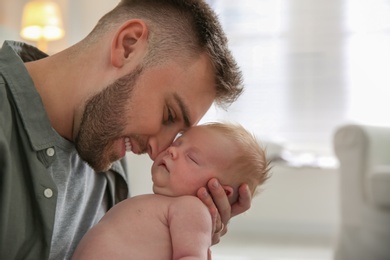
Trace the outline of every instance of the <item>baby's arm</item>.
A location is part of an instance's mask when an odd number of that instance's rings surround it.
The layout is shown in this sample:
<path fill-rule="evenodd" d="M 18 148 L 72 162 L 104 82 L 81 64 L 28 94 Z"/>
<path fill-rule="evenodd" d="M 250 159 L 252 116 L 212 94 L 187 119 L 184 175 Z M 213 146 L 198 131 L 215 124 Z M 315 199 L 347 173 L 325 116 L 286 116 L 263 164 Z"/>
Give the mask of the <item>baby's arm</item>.
<path fill-rule="evenodd" d="M 171 234 L 173 253 L 173 259 L 175 260 L 179 259 L 183 260 L 196 259 L 208 259 L 208 251 L 211 244 L 212 220 L 208 209 L 197 197 L 189 196 L 183 196 L 176 199 L 169 208 L 168 217 L 169 228 Z"/>

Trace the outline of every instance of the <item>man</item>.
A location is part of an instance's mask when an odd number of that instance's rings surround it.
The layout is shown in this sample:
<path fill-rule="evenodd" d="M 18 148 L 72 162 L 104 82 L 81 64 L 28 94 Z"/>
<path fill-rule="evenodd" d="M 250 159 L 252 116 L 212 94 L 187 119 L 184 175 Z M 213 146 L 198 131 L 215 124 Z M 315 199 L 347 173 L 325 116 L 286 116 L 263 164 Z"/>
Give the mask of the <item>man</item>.
<path fill-rule="evenodd" d="M 0 250 L 0 259 L 68 259 L 81 238 L 88 229 L 98 222 L 108 209 L 129 195 L 126 182 L 125 167 L 120 161 L 128 150 L 136 154 L 147 153 L 153 161 L 157 154 L 170 144 L 178 132 L 196 124 L 214 101 L 221 105 L 230 105 L 242 92 L 240 71 L 227 48 L 227 41 L 215 15 L 204 2 L 195 0 L 122 0 L 117 7 L 103 17 L 91 33 L 84 39 L 68 49 L 49 57 L 35 48 L 22 43 L 5 42 L 0 52 Z M 231 207 L 217 180 L 211 179 L 208 186 L 198 190 L 198 196 L 209 208 L 214 220 L 213 228 L 222 232 L 214 234 L 213 243 L 217 242 L 231 216 L 244 212 L 250 207 L 250 192 L 245 184 L 240 187 L 240 201 Z"/>

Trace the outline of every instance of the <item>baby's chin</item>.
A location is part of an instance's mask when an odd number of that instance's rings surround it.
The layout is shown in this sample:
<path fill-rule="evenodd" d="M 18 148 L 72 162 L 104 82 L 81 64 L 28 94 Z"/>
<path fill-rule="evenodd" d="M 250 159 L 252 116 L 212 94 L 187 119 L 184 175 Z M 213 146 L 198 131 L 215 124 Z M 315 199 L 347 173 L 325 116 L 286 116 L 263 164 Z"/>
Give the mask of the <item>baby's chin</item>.
<path fill-rule="evenodd" d="M 154 194 L 163 195 L 165 195 L 163 191 L 161 190 L 163 189 L 161 189 L 153 183 L 152 189 Z"/>
<path fill-rule="evenodd" d="M 153 183 L 152 189 L 154 194 L 155 194 L 171 197 L 175 197 L 180 196 L 173 193 L 173 192 L 166 188 L 160 187 L 159 187 Z"/>

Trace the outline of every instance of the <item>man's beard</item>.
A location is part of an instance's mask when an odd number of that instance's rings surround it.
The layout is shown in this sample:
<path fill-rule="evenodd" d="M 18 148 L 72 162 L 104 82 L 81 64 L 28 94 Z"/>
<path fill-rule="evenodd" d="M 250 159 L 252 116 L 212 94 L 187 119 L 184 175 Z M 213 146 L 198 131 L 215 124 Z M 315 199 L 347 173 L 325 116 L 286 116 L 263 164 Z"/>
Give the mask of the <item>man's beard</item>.
<path fill-rule="evenodd" d="M 79 130 L 75 139 L 75 145 L 80 157 L 88 163 L 95 171 L 99 172 L 108 170 L 113 162 L 120 159 L 120 155 L 110 152 L 115 140 L 121 137 L 130 119 L 124 117 L 127 113 L 126 107 L 130 104 L 133 90 L 138 78 L 142 73 L 142 67 L 139 67 L 127 75 L 117 80 L 101 92 L 92 97 L 87 101 L 80 125 Z"/>

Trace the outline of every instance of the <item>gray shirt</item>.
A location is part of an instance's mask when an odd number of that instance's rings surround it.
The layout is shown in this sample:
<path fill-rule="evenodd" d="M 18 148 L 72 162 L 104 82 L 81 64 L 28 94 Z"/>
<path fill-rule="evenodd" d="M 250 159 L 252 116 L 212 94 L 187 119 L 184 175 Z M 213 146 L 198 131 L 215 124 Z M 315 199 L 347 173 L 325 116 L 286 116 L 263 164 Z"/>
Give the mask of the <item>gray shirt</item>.
<path fill-rule="evenodd" d="M 0 259 L 68 259 L 71 255 L 78 242 L 86 231 L 97 222 L 110 207 L 129 196 L 125 172 L 125 165 L 121 162 L 115 162 L 110 171 L 103 173 L 96 173 L 83 161 L 79 157 L 73 144 L 57 134 L 51 126 L 40 97 L 23 63 L 29 61 L 43 58 L 48 56 L 33 47 L 19 42 L 5 42 L 0 50 Z"/>

